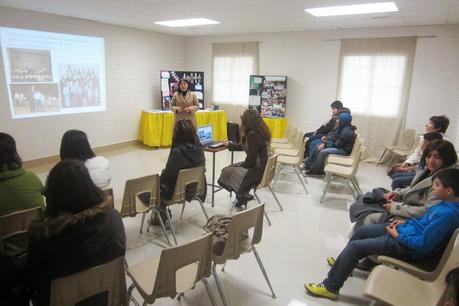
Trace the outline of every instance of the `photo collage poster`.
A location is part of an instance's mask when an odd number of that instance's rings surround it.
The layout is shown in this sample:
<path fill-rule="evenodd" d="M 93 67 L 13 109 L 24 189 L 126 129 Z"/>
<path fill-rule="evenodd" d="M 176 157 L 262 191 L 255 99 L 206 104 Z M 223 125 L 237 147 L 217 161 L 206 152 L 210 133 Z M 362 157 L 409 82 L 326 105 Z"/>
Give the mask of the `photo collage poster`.
<path fill-rule="evenodd" d="M 252 75 L 251 74 L 250 79 L 249 108 L 254 108 L 258 110 L 263 117 L 285 117 L 287 90 L 287 76 L 274 76 Z"/>
<path fill-rule="evenodd" d="M 179 80 L 183 78 L 188 80 L 190 84 L 189 91 L 195 94 L 197 98 L 199 103 L 200 109 L 204 109 L 204 72 L 184 71 L 162 70 L 160 71 L 161 89 L 161 110 L 167 110 L 171 108 L 171 101 L 174 93 L 178 91 L 178 86 Z"/>

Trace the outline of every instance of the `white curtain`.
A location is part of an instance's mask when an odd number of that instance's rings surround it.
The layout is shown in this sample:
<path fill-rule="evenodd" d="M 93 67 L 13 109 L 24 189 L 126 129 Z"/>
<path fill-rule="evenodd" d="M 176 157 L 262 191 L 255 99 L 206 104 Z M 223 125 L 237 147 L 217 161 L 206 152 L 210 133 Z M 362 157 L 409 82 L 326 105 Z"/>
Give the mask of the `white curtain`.
<path fill-rule="evenodd" d="M 341 47 L 340 69 L 338 87 L 338 98 L 343 102 L 344 106 L 351 109 L 353 116 L 353 124 L 357 127 L 357 131 L 365 141 L 366 151 L 366 157 L 375 158 L 380 155 L 384 144 L 393 144 L 397 142 L 403 133 L 405 126 L 406 113 L 411 81 L 416 43 L 416 37 L 405 37 L 403 38 L 364 39 L 355 39 L 343 40 Z"/>
<path fill-rule="evenodd" d="M 242 42 L 238 43 L 217 43 L 213 44 L 213 62 L 212 103 L 218 105 L 227 112 L 228 120 L 238 122 L 241 114 L 248 107 L 249 87 L 249 77 L 253 74 L 258 74 L 258 42 Z"/>

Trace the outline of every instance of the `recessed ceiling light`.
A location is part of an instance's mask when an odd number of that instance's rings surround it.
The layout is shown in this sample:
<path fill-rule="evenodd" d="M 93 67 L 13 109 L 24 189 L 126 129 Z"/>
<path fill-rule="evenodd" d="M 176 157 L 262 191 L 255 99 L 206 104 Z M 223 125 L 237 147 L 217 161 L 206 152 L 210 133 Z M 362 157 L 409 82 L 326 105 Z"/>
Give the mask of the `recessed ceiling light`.
<path fill-rule="evenodd" d="M 305 9 L 305 11 L 313 15 L 318 17 L 347 15 L 362 14 L 376 13 L 385 12 L 394 12 L 399 10 L 394 2 L 381 2 L 379 3 L 372 3 L 353 5 L 326 7 L 317 8 Z"/>
<path fill-rule="evenodd" d="M 184 27 L 202 25 L 217 24 L 221 23 L 220 22 L 205 18 L 193 18 L 191 19 L 187 19 L 175 20 L 165 21 L 153 22 L 156 24 L 171 27 Z"/>

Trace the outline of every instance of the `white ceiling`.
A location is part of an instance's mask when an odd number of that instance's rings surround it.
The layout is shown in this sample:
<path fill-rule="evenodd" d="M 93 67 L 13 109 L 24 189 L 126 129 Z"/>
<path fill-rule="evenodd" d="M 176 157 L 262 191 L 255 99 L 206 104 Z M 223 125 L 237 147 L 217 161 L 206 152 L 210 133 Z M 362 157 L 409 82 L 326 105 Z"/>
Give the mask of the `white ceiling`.
<path fill-rule="evenodd" d="M 275 32 L 293 31 L 403 26 L 453 24 L 459 24 L 459 0 L 394 0 L 400 12 L 363 15 L 328 17 L 315 17 L 305 12 L 304 8 L 391 1 L 389 0 L 226 0 L 84 0 L 0 0 L 0 6 L 4 6 L 84 19 L 105 23 L 124 26 L 153 31 L 190 37 L 195 36 Z M 186 28 L 169 28 L 157 25 L 152 22 L 176 19 L 195 18 L 199 17 L 209 18 L 220 22 L 220 24 Z"/>

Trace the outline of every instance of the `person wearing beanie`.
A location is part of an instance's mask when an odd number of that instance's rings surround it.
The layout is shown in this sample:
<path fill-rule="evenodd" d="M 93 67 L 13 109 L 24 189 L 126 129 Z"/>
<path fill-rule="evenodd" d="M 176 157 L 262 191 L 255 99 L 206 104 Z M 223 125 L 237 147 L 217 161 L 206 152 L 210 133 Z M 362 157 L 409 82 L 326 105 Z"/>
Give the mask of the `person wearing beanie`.
<path fill-rule="evenodd" d="M 331 132 L 335 128 L 339 110 L 343 108 L 342 101 L 336 100 L 330 104 L 332 115 L 330 119 L 319 127 L 315 132 L 306 132 L 304 136 L 309 138 L 305 146 L 304 157 L 305 159 L 309 154 L 309 150 L 313 147 L 312 143 L 318 144 L 317 143 L 318 140 L 321 144 L 321 138 Z"/>
<path fill-rule="evenodd" d="M 339 112 L 339 114 L 336 126 L 328 135 L 322 138 L 322 143 L 316 146 L 309 157 L 305 162 L 306 175 L 322 175 L 326 158 L 329 154 L 348 155 L 351 153 L 356 137 L 355 130 L 356 128 L 351 124 L 352 120 L 352 116 L 350 110 L 346 108 L 342 108 Z"/>

